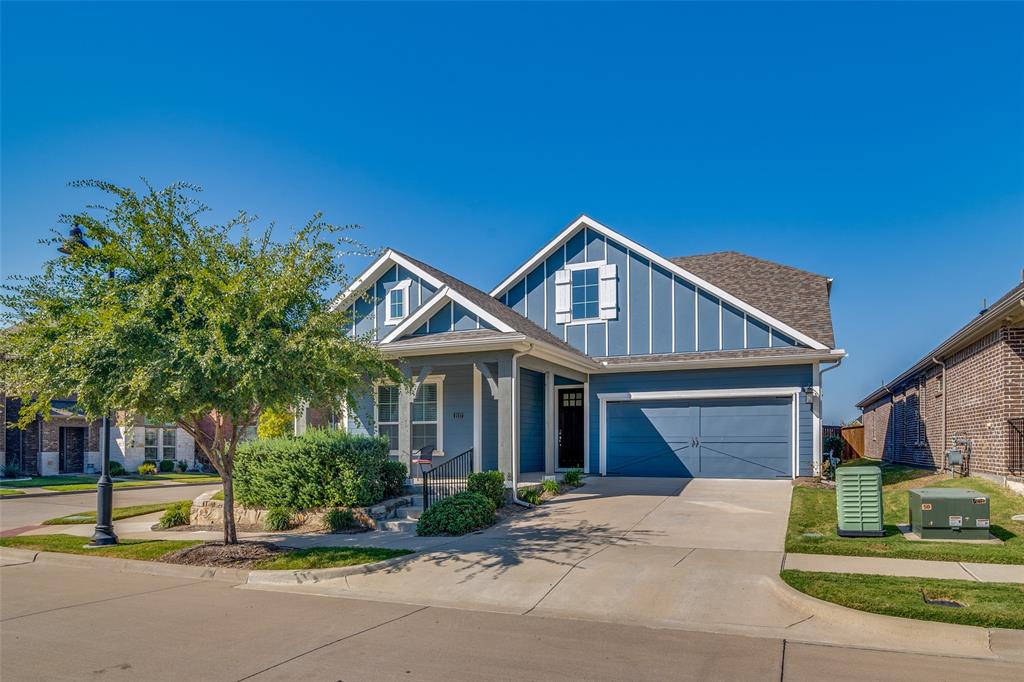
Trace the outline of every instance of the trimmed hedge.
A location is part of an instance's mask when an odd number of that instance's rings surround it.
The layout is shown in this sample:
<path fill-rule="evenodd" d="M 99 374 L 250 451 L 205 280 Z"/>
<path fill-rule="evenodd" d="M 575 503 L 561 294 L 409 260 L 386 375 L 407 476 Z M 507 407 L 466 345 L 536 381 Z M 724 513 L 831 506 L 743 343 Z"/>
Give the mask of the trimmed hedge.
<path fill-rule="evenodd" d="M 496 507 L 492 500 L 479 493 L 466 491 L 445 498 L 431 505 L 419 518 L 416 529 L 417 535 L 424 536 L 451 535 L 461 535 L 494 524 Z"/>
<path fill-rule="evenodd" d="M 125 474 L 125 469 L 122 463 L 117 461 L 109 461 L 109 474 L 112 476 L 121 476 Z"/>
<path fill-rule="evenodd" d="M 385 500 L 403 495 L 407 473 L 407 469 L 404 463 L 396 461 L 386 461 L 383 469 L 384 489 Z"/>
<path fill-rule="evenodd" d="M 160 461 L 158 466 L 160 473 L 170 473 L 174 471 L 175 467 L 175 461 L 166 459 Z"/>
<path fill-rule="evenodd" d="M 269 509 L 275 507 L 297 510 L 373 505 L 386 498 L 388 477 L 393 475 L 394 469 L 388 466 L 388 442 L 385 438 L 352 435 L 336 430 L 310 430 L 298 437 L 262 439 L 245 443 L 239 447 L 235 457 L 234 480 L 235 499 L 244 506 Z"/>
<path fill-rule="evenodd" d="M 492 501 L 496 507 L 501 507 L 505 501 L 505 478 L 503 473 L 499 471 L 485 471 L 483 472 L 475 472 L 470 474 L 467 481 L 467 491 L 480 493 Z"/>

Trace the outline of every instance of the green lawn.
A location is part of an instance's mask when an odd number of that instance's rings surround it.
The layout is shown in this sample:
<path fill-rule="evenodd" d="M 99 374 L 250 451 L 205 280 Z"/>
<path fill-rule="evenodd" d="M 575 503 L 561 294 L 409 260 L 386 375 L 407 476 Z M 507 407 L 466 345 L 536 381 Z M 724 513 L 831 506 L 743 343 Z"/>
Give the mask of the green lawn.
<path fill-rule="evenodd" d="M 224 499 L 224 494 L 223 490 L 219 491 L 213 495 L 211 499 L 221 501 L 225 500 Z"/>
<path fill-rule="evenodd" d="M 48 485 L 40 486 L 45 490 L 61 492 L 74 491 L 82 491 L 95 490 L 97 485 L 96 478 L 90 482 L 65 485 Z M 153 484 L 143 481 L 116 481 L 112 484 L 114 488 L 121 488 L 147 486 Z"/>
<path fill-rule="evenodd" d="M 157 561 L 167 553 L 198 544 L 202 541 L 190 540 L 176 541 L 123 539 L 116 545 L 97 548 L 85 548 L 88 538 L 63 534 L 52 535 L 20 536 L 0 538 L 0 547 L 13 547 L 32 550 L 76 554 L 85 554 L 104 557 Z"/>
<path fill-rule="evenodd" d="M 93 549 L 85 549 L 86 538 L 62 534 L 25 536 L 0 538 L 0 547 L 15 547 L 29 550 L 92 555 L 119 558 L 158 561 L 166 554 L 202 542 L 193 540 L 170 541 L 166 540 L 121 540 L 118 545 Z M 298 570 L 350 566 L 375 562 L 412 553 L 411 551 L 376 548 L 344 547 L 314 548 L 288 551 L 259 565 L 259 569 Z"/>
<path fill-rule="evenodd" d="M 192 472 L 169 472 L 167 473 L 159 473 L 147 476 L 141 476 L 137 474 L 129 474 L 124 477 L 136 480 L 151 481 L 169 480 L 174 481 L 203 483 L 207 482 L 218 483 L 222 480 L 218 475 Z"/>
<path fill-rule="evenodd" d="M 23 480 L 0 480 L 0 487 L 13 488 L 55 486 L 59 486 L 81 484 L 89 484 L 95 486 L 97 478 L 84 476 L 38 476 Z"/>
<path fill-rule="evenodd" d="M 796 553 L 828 554 L 1011 564 L 1024 564 L 1024 523 L 1013 521 L 1010 516 L 1024 513 L 1024 499 L 985 479 L 977 478 L 947 479 L 922 470 L 896 465 L 883 465 L 883 496 L 885 536 L 880 538 L 839 538 L 836 532 L 836 506 L 834 490 L 802 486 L 794 487 L 785 551 Z M 978 545 L 944 542 L 907 541 L 899 532 L 896 525 L 909 523 L 908 499 L 907 490 L 924 486 L 969 488 L 990 494 L 992 533 L 1004 541 L 1004 545 Z"/>
<path fill-rule="evenodd" d="M 177 502 L 166 502 L 114 508 L 112 512 L 113 521 L 152 513 L 165 510 L 169 506 Z M 43 521 L 43 525 L 84 524 L 94 524 L 96 520 L 96 510 L 88 510 Z"/>
<path fill-rule="evenodd" d="M 0 488 L 0 495 L 23 495 L 24 491 L 14 489 L 4 488 Z"/>
<path fill-rule="evenodd" d="M 853 574 L 826 573 L 786 570 L 781 573 L 782 579 L 796 589 L 817 598 L 847 607 L 884 615 L 985 627 L 1024 629 L 1024 585 L 1009 583 L 985 583 L 963 580 L 947 580 Z M 925 597 L 932 600 L 951 600 L 963 604 L 963 608 L 954 608 L 926 603 Z"/>
<path fill-rule="evenodd" d="M 258 568 L 269 570 L 298 570 L 350 566 L 371 563 L 409 554 L 411 550 L 402 550 L 378 548 L 344 547 L 321 547 L 290 551 L 275 558 L 260 563 Z"/>

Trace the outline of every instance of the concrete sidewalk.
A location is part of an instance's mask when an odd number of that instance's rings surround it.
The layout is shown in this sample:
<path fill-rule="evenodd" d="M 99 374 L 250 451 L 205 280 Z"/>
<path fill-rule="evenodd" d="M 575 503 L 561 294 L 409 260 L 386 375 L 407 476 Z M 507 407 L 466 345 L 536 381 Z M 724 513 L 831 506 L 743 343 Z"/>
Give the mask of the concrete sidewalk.
<path fill-rule="evenodd" d="M 786 554 L 783 569 L 819 572 L 861 574 L 942 579 L 955 579 L 982 582 L 1024 583 L 1024 565 L 991 564 L 979 563 L 848 556 L 804 554 Z"/>

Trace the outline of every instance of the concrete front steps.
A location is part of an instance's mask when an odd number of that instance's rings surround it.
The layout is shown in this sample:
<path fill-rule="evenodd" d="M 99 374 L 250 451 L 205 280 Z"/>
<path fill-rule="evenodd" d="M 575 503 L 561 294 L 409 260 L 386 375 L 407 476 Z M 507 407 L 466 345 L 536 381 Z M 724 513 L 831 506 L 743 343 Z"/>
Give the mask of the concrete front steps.
<path fill-rule="evenodd" d="M 391 518 L 376 520 L 377 530 L 384 532 L 404 532 L 415 534 L 415 530 L 419 517 L 423 511 L 422 506 L 404 506 L 395 510 L 395 515 Z"/>

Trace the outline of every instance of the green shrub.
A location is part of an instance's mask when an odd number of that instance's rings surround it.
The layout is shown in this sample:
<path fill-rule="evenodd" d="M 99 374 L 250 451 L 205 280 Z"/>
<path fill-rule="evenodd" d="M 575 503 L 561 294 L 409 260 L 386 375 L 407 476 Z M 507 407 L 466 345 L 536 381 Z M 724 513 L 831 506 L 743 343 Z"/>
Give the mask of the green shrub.
<path fill-rule="evenodd" d="M 3 478 L 18 478 L 21 473 L 20 467 L 16 464 L 11 463 L 3 465 Z"/>
<path fill-rule="evenodd" d="M 403 494 L 407 475 L 407 468 L 402 462 L 394 461 L 389 461 L 384 462 L 382 474 L 384 485 L 384 498 L 387 499 L 397 497 Z"/>
<path fill-rule="evenodd" d="M 182 460 L 178 460 L 176 463 L 176 467 L 177 471 L 183 473 L 187 471 L 187 464 Z"/>
<path fill-rule="evenodd" d="M 169 473 L 174 471 L 175 465 L 175 460 L 164 459 L 159 462 L 159 471 L 162 473 Z"/>
<path fill-rule="evenodd" d="M 579 487 L 582 483 L 583 471 L 579 468 L 574 468 L 565 472 L 563 478 L 564 484 L 571 487 Z"/>
<path fill-rule="evenodd" d="M 824 439 L 823 446 L 824 451 L 840 458 L 845 447 L 845 441 L 840 436 L 830 435 Z"/>
<path fill-rule="evenodd" d="M 264 522 L 264 526 L 265 530 L 273 532 L 278 531 L 284 531 L 291 527 L 292 512 L 288 509 L 280 506 L 276 506 L 268 509 Z"/>
<path fill-rule="evenodd" d="M 138 466 L 137 473 L 142 476 L 151 476 L 157 474 L 157 469 L 155 464 L 151 462 L 144 462 Z"/>
<path fill-rule="evenodd" d="M 461 535 L 493 524 L 496 519 L 495 515 L 496 507 L 493 501 L 480 493 L 466 491 L 447 497 L 433 504 L 420 516 L 416 529 L 417 535 L 425 536 L 448 535 Z"/>
<path fill-rule="evenodd" d="M 482 494 L 493 502 L 496 508 L 501 507 L 505 501 L 505 478 L 503 473 L 499 471 L 486 471 L 484 472 L 476 472 L 469 475 L 467 483 L 467 491 Z"/>
<path fill-rule="evenodd" d="M 186 526 L 190 524 L 190 518 L 192 503 L 189 499 L 184 501 L 176 502 L 168 506 L 159 520 L 159 524 L 161 528 L 169 528 L 177 526 Z"/>
<path fill-rule="evenodd" d="M 541 493 L 539 488 L 535 487 L 529 487 L 527 488 L 521 488 L 518 492 L 518 498 L 521 500 L 534 505 L 538 505 L 542 504 Z"/>
<path fill-rule="evenodd" d="M 388 441 L 384 438 L 352 435 L 336 430 L 310 430 L 299 437 L 264 439 L 244 443 L 239 448 L 235 458 L 234 481 L 236 499 L 245 506 L 261 508 L 282 507 L 298 510 L 337 507 L 356 507 L 376 504 L 385 498 L 385 465 L 388 461 Z"/>
<path fill-rule="evenodd" d="M 294 416 L 289 410 L 268 408 L 261 410 L 257 424 L 257 436 L 260 438 L 278 438 L 294 435 Z"/>
<path fill-rule="evenodd" d="M 544 480 L 542 485 L 544 492 L 554 494 L 558 494 L 560 491 L 560 486 L 556 480 L 549 479 Z"/>
<path fill-rule="evenodd" d="M 110 461 L 108 466 L 109 470 L 109 474 L 112 476 L 121 476 L 125 474 L 125 469 L 122 463 L 117 461 Z"/>
<path fill-rule="evenodd" d="M 324 515 L 324 524 L 326 529 L 335 532 L 352 529 L 360 527 L 353 513 L 350 509 L 340 508 L 332 508 Z"/>

